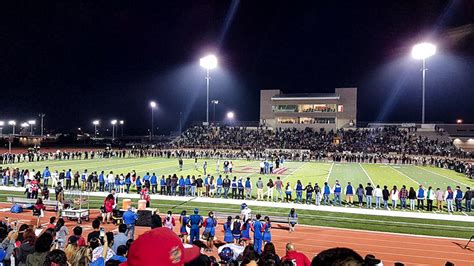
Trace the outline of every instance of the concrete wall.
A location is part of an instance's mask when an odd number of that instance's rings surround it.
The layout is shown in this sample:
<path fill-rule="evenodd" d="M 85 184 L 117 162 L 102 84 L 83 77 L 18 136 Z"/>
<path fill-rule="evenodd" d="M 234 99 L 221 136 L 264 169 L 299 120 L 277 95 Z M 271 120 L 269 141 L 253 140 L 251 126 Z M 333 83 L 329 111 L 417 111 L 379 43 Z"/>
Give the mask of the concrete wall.
<path fill-rule="evenodd" d="M 276 122 L 275 117 L 272 111 L 272 107 L 273 103 L 271 98 L 276 95 L 278 95 L 282 92 L 279 90 L 261 90 L 260 99 L 260 122 L 263 126 L 263 124 L 273 127 L 275 127 Z"/>
<path fill-rule="evenodd" d="M 337 128 L 344 128 L 349 127 L 350 122 L 353 121 L 355 126 L 357 119 L 357 88 L 336 88 L 335 93 L 340 96 L 339 103 L 337 104 L 343 105 L 343 112 L 337 112 Z"/>

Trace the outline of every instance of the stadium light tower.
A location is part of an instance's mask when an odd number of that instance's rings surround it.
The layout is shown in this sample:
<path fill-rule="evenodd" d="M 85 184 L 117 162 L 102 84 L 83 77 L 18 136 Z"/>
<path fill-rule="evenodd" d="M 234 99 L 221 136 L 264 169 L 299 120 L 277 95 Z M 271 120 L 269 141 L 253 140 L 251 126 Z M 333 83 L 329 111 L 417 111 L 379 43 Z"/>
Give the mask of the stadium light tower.
<path fill-rule="evenodd" d="M 27 122 L 30 126 L 30 133 L 33 137 L 33 127 L 36 123 L 36 121 L 34 120 L 30 120 Z"/>
<path fill-rule="evenodd" d="M 95 120 L 91 123 L 94 125 L 94 137 L 98 136 L 97 135 L 97 126 L 100 125 L 100 120 Z"/>
<path fill-rule="evenodd" d="M 3 136 L 3 127 L 5 124 L 5 122 L 4 121 L 0 121 L 0 137 Z"/>
<path fill-rule="evenodd" d="M 124 124 L 124 120 L 120 120 L 119 123 L 121 127 L 121 135 L 123 138 L 123 132 Z"/>
<path fill-rule="evenodd" d="M 200 59 L 200 64 L 202 67 L 206 69 L 206 78 L 205 76 L 206 82 L 206 89 L 207 93 L 206 102 L 206 122 L 209 123 L 209 97 L 210 77 L 210 70 L 216 68 L 217 66 L 217 58 L 216 56 L 211 54 L 204 57 Z"/>
<path fill-rule="evenodd" d="M 414 59 L 418 60 L 422 60 L 422 124 L 426 123 L 425 122 L 425 91 L 426 69 L 427 71 L 426 64 L 426 59 L 432 56 L 436 53 L 436 46 L 433 44 L 425 42 L 417 44 L 413 46 L 411 54 Z"/>
<path fill-rule="evenodd" d="M 157 107 L 157 105 L 155 101 L 151 101 L 150 103 L 151 111 L 151 127 L 150 136 L 150 140 L 151 142 L 154 135 L 154 111 Z"/>
<path fill-rule="evenodd" d="M 115 119 L 111 121 L 112 127 L 112 141 L 114 140 L 115 136 L 115 126 L 117 123 L 117 119 L 116 121 Z"/>
<path fill-rule="evenodd" d="M 12 126 L 12 133 L 14 136 L 15 132 L 16 121 L 12 120 L 8 121 L 8 124 Z"/>
<path fill-rule="evenodd" d="M 219 103 L 219 100 L 211 100 L 211 104 L 213 104 L 213 120 L 214 124 L 216 121 L 215 117 L 215 113 L 216 105 L 220 104 Z"/>

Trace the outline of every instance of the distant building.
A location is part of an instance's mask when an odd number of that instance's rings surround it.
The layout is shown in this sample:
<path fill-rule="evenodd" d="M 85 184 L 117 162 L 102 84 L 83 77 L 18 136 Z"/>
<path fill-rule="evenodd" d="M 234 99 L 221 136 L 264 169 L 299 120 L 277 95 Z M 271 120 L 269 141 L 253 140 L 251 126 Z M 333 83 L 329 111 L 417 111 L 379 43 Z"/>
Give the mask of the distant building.
<path fill-rule="evenodd" d="M 309 127 L 316 129 L 324 128 L 326 130 L 354 127 L 356 125 L 357 109 L 357 88 L 336 88 L 334 93 L 315 93 L 285 94 L 280 90 L 261 90 L 260 107 L 260 124 L 275 128 L 284 128 L 293 127 L 302 129 Z"/>

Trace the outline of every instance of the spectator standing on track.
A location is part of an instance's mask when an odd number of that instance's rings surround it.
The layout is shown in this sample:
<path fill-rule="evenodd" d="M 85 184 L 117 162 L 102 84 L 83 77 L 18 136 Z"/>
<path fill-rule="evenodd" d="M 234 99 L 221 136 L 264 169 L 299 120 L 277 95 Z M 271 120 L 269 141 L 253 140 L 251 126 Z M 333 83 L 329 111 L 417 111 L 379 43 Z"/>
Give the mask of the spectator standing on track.
<path fill-rule="evenodd" d="M 202 216 L 198 215 L 199 211 L 196 207 L 194 210 L 194 214 L 189 217 L 190 237 L 190 243 L 195 243 L 193 242 L 199 240 L 200 234 L 199 230 L 202 226 L 203 220 Z"/>
<path fill-rule="evenodd" d="M 287 243 L 286 248 L 286 255 L 280 259 L 282 262 L 289 261 L 293 263 L 298 266 L 310 266 L 311 264 L 310 260 L 303 253 L 296 251 L 296 249 L 292 243 Z"/>
<path fill-rule="evenodd" d="M 426 195 L 425 194 L 425 190 L 424 190 L 422 185 L 420 183 L 417 193 L 417 209 L 420 210 L 420 207 L 422 211 L 424 208 L 424 200 Z"/>
<path fill-rule="evenodd" d="M 373 188 L 371 184 L 372 183 L 368 183 L 365 189 L 366 201 L 366 207 L 368 208 L 372 208 L 372 202 L 373 192 Z"/>
<path fill-rule="evenodd" d="M 462 210 L 462 205 L 463 193 L 461 189 L 460 190 L 460 186 L 456 186 L 455 196 L 455 200 L 456 210 L 457 211 L 461 212 Z"/>
<path fill-rule="evenodd" d="M 323 195 L 324 205 L 328 205 L 330 204 L 330 200 L 329 198 L 331 191 L 330 187 L 326 181 L 324 184 L 323 193 Z"/>
<path fill-rule="evenodd" d="M 215 229 L 217 225 L 217 221 L 214 217 L 214 213 L 212 211 L 208 213 L 208 216 L 204 221 L 202 225 L 204 228 L 203 234 L 203 238 L 207 241 L 207 246 L 209 247 L 208 251 L 212 251 L 214 246 Z"/>
<path fill-rule="evenodd" d="M 427 207 L 427 211 L 432 211 L 433 206 L 433 202 L 436 198 L 435 192 L 433 191 L 431 186 L 429 186 L 427 192 L 426 190 Z"/>
<path fill-rule="evenodd" d="M 257 183 L 256 181 L 257 195 L 257 200 L 263 200 L 263 185 L 264 185 L 262 180 L 261 177 L 259 177 Z"/>
<path fill-rule="evenodd" d="M 470 190 L 470 187 L 466 187 L 466 192 L 464 193 L 463 200 L 465 200 L 465 208 L 466 212 L 471 212 L 471 201 L 473 197 L 473 192 L 474 191 Z"/>
<path fill-rule="evenodd" d="M 345 192 L 346 196 L 346 203 L 350 206 L 354 205 L 353 204 L 353 195 L 354 193 L 353 188 L 350 181 L 349 183 L 348 181 L 348 186 L 347 184 Z"/>
<path fill-rule="evenodd" d="M 253 246 L 255 251 L 259 254 L 261 254 L 262 250 L 263 233 L 265 229 L 265 224 L 260 221 L 261 217 L 260 213 L 256 215 L 256 220 L 251 224 L 251 228 L 254 233 L 254 237 L 253 242 L 254 246 Z"/>
<path fill-rule="evenodd" d="M 404 184 L 400 190 L 399 197 L 400 195 L 400 209 L 406 209 L 406 203 L 408 196 L 408 190 L 407 190 L 405 185 Z"/>
<path fill-rule="evenodd" d="M 277 176 L 277 180 L 276 180 L 274 185 L 275 187 L 276 193 L 275 198 L 275 202 L 277 202 L 281 199 L 282 202 L 283 200 L 283 195 L 282 190 L 283 186 L 283 182 L 281 181 L 279 176 Z"/>
<path fill-rule="evenodd" d="M 113 195 L 111 194 L 109 194 L 105 199 L 103 203 L 104 209 L 103 207 L 104 212 L 102 214 L 102 222 L 105 223 L 109 224 L 113 210 L 113 206 L 115 205 L 115 200 Z"/>
<path fill-rule="evenodd" d="M 365 194 L 364 192 L 364 188 L 363 188 L 362 184 L 359 184 L 358 188 L 356 190 L 356 194 L 358 198 L 358 203 L 360 209 L 363 205 L 363 198 Z"/>
<path fill-rule="evenodd" d="M 438 211 L 443 211 L 444 192 L 438 188 L 437 188 L 435 193 L 437 204 Z"/>
<path fill-rule="evenodd" d="M 233 235 L 232 234 L 232 217 L 230 216 L 228 216 L 227 221 L 223 224 L 224 234 L 224 242 L 229 243 L 233 243 L 234 239 Z"/>
<path fill-rule="evenodd" d="M 44 217 L 45 206 L 41 198 L 38 198 L 33 208 L 33 216 L 37 217 L 36 222 L 36 226 L 37 228 L 41 228 L 41 217 Z"/>
<path fill-rule="evenodd" d="M 454 212 L 453 205 L 454 196 L 454 192 L 452 190 L 450 186 L 448 186 L 446 191 L 445 194 L 444 198 L 446 202 L 447 206 L 447 210 L 449 213 Z"/>

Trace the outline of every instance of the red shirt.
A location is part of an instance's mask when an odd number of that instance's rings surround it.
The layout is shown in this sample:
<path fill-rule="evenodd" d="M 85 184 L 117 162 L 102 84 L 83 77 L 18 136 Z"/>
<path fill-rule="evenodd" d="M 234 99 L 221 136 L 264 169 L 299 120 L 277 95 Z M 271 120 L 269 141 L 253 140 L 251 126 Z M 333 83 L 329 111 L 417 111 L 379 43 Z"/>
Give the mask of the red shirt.
<path fill-rule="evenodd" d="M 77 242 L 77 244 L 79 247 L 86 246 L 86 242 L 84 237 L 81 236 L 81 238 L 80 236 Z"/>
<path fill-rule="evenodd" d="M 105 200 L 104 203 L 105 211 L 108 213 L 113 211 L 113 207 L 115 203 L 115 200 L 113 199 L 108 199 L 110 200 Z"/>
<path fill-rule="evenodd" d="M 289 260 L 293 262 L 295 266 L 310 266 L 311 264 L 310 260 L 307 257 L 307 256 L 300 252 L 296 251 L 287 251 L 286 256 L 282 257 L 281 261 Z"/>

